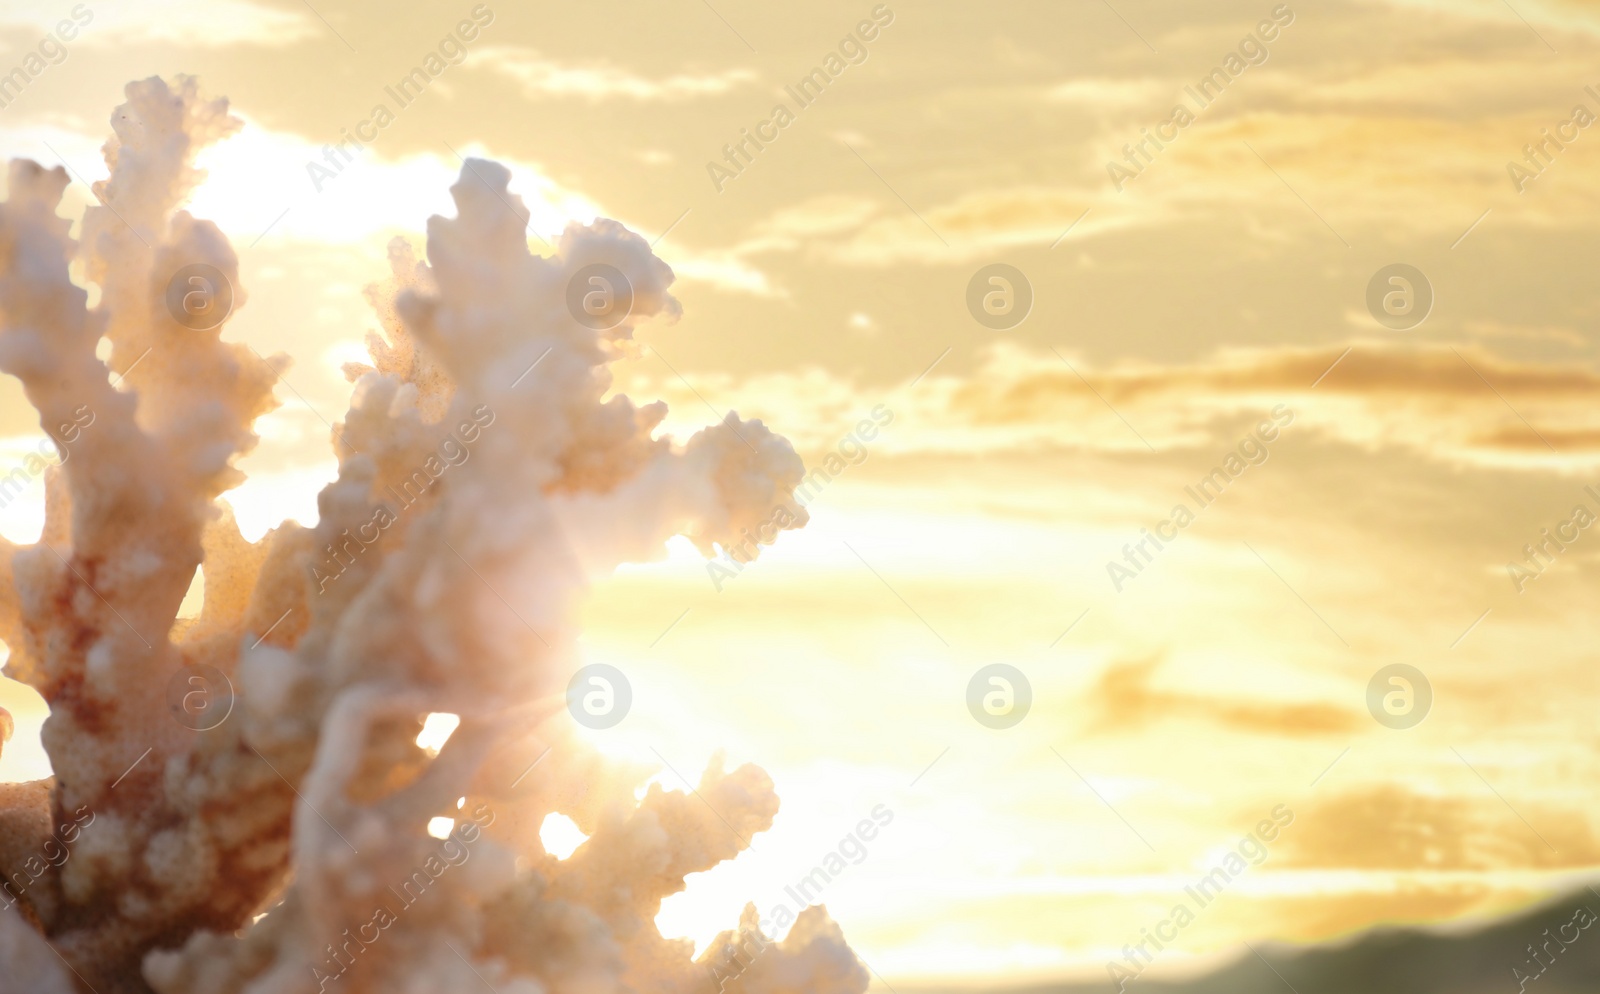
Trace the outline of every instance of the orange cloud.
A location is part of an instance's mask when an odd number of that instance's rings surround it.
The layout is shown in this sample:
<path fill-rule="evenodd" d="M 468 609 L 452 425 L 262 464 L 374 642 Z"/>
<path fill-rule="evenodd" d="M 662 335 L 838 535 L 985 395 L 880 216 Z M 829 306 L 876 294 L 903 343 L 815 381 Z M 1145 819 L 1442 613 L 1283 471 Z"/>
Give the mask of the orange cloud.
<path fill-rule="evenodd" d="M 1307 807 L 1296 821 L 1294 833 L 1285 833 L 1284 866 L 1389 870 L 1460 870 L 1576 868 L 1600 865 L 1600 846 L 1584 813 L 1531 805 L 1518 808 L 1548 841 L 1549 845 L 1493 796 L 1443 796 L 1418 793 L 1398 784 L 1382 784 L 1340 794 Z"/>
<path fill-rule="evenodd" d="M 1243 701 L 1152 687 L 1152 679 L 1163 661 L 1160 655 L 1111 665 L 1091 690 L 1089 711 L 1095 715 L 1093 730 L 1126 732 L 1153 722 L 1178 719 L 1206 721 L 1243 733 L 1298 737 L 1309 737 L 1352 732 L 1358 727 L 1358 716 L 1349 710 L 1321 703 L 1280 703 Z"/>

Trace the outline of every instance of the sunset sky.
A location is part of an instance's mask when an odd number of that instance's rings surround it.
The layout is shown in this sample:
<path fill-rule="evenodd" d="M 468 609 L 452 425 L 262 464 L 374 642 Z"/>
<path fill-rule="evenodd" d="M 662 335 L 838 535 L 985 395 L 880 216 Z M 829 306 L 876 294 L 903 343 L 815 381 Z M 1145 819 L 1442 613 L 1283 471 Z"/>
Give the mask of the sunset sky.
<path fill-rule="evenodd" d="M 584 612 L 584 658 L 622 668 L 635 692 L 627 721 L 589 736 L 605 752 L 695 779 L 715 752 L 765 767 L 784 801 L 775 826 L 738 860 L 696 878 L 662 910 L 662 931 L 706 942 L 752 900 L 765 913 L 881 803 L 894 817 L 821 898 L 881 985 L 1106 977 L 1106 968 L 1281 804 L 1294 819 L 1156 961 L 1154 972 L 1184 973 L 1242 954 L 1245 943 L 1327 941 L 1381 924 L 1479 921 L 1584 883 L 1600 868 L 1600 675 L 1595 658 L 1600 535 L 1575 508 L 1600 516 L 1600 280 L 1600 35 L 1600 4 L 1587 0 L 1083 0 L 989 4 L 700 0 L 527 5 L 363 0 L 89 0 L 64 46 L 49 42 L 75 5 L 32 1 L 0 8 L 0 74 L 33 59 L 43 70 L 0 96 L 0 150 L 73 171 L 63 216 L 81 214 L 125 82 L 189 72 L 248 124 L 202 158 L 211 175 L 190 206 L 233 239 L 247 298 L 225 336 L 294 359 L 231 501 L 251 538 L 288 516 L 311 522 L 350 388 L 340 371 L 377 322 L 360 291 L 386 274 L 389 238 L 421 239 L 468 156 L 502 161 L 532 212 L 530 247 L 544 254 L 568 221 L 612 217 L 645 236 L 674 271 L 682 319 L 646 327 L 616 386 L 637 401 L 667 400 L 679 438 L 736 410 L 791 438 L 810 466 L 840 453 L 846 466 L 810 503 L 811 520 L 720 586 L 690 543 L 596 583 Z M 989 729 L 967 711 L 968 681 L 995 662 L 1026 674 L 1033 706 L 1014 728 Z M 1397 663 L 1426 674 L 1433 708 L 1415 728 L 1386 728 L 1367 708 L 1373 675 Z M 1434 299 L 1420 326 L 1391 329 L 1368 309 L 1369 282 L 1397 262 L 1421 271 Z M 1021 324 L 996 330 L 968 310 L 973 275 L 1000 262 L 1024 274 L 1033 302 Z M 33 693 L 8 682 L 0 699 L 19 719 L 0 779 L 48 776 Z M 43 439 L 17 382 L 0 381 L 0 477 Z M 0 532 L 31 541 L 42 523 L 42 481 L 0 508 Z M 1532 577 L 1511 570 L 1547 532 L 1574 537 Z M 1204 507 L 1189 491 L 1234 453 L 1239 473 Z M 401 107 L 389 90 L 433 55 L 440 70 Z M 831 59 L 840 71 L 803 107 L 789 88 Z M 370 134 L 333 175 L 323 147 Z M 723 150 L 751 134 L 776 135 L 742 159 Z M 859 446 L 852 434 L 876 410 L 887 425 Z"/>

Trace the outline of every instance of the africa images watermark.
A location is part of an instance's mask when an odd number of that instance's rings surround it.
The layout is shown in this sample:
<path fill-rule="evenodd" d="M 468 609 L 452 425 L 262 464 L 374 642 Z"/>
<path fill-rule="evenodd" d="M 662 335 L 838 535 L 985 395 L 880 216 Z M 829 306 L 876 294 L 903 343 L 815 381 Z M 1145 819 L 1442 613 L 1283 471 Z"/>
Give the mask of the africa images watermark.
<path fill-rule="evenodd" d="M 6 507 L 26 490 L 29 483 L 41 476 L 51 465 L 64 465 L 70 457 L 70 445 L 78 440 L 82 430 L 95 422 L 95 414 L 86 404 L 73 411 L 73 422 L 63 422 L 49 440 L 40 440 L 36 452 L 26 454 L 21 464 L 0 478 L 0 508 Z M 57 458 L 53 463 L 49 457 L 53 455 Z"/>
<path fill-rule="evenodd" d="M 741 126 L 739 141 L 723 145 L 725 165 L 709 160 L 705 167 L 717 193 L 723 192 L 725 185 L 753 163 L 757 154 L 780 137 L 782 131 L 794 123 L 799 113 L 820 98 L 829 85 L 843 75 L 848 67 L 862 65 L 870 55 L 868 44 L 878 38 L 880 31 L 894 21 L 895 13 L 883 3 L 870 9 L 871 19 L 863 19 L 840 42 L 836 51 L 829 51 L 816 67 L 784 90 L 796 105 L 794 111 L 782 100 L 773 107 L 768 116 L 754 124 L 755 135 Z"/>
<path fill-rule="evenodd" d="M 1582 533 L 1600 518 L 1586 503 L 1578 503 L 1567 516 L 1553 526 L 1553 536 L 1550 528 L 1541 528 L 1542 541 L 1526 544 L 1523 548 L 1524 562 L 1509 561 L 1506 565 L 1507 574 L 1517 592 L 1523 593 L 1528 583 L 1542 576 L 1556 561 L 1558 557 L 1564 553 L 1582 537 Z M 1593 485 L 1584 487 L 1584 493 L 1600 507 L 1600 494 Z"/>
<path fill-rule="evenodd" d="M 21 63 L 0 78 L 0 109 L 6 108 L 17 99 L 30 83 L 44 73 L 47 68 L 64 62 L 69 54 L 65 43 L 75 40 L 82 29 L 92 22 L 95 13 L 83 3 L 71 8 L 70 19 L 61 19 L 51 31 L 22 57 Z"/>
<path fill-rule="evenodd" d="M 1235 450 L 1228 452 L 1221 463 L 1195 484 L 1185 488 L 1185 493 L 1196 502 L 1197 509 L 1192 511 L 1185 502 L 1175 505 L 1167 519 L 1154 526 L 1154 531 L 1141 529 L 1142 537 L 1137 544 L 1128 543 L 1123 546 L 1124 563 L 1111 560 L 1106 563 L 1107 572 L 1116 592 L 1121 593 L 1125 585 L 1154 563 L 1156 554 L 1177 538 L 1180 530 L 1185 529 L 1196 520 L 1198 514 L 1220 497 L 1226 488 L 1246 472 L 1249 467 L 1263 465 L 1270 457 L 1270 444 L 1278 439 L 1281 429 L 1293 423 L 1295 413 L 1280 403 L 1272 409 L 1272 419 L 1263 419 L 1239 443 Z"/>
<path fill-rule="evenodd" d="M 872 418 L 863 418 L 823 458 L 820 466 L 813 466 L 794 490 L 794 503 L 804 508 L 835 478 L 850 466 L 865 463 L 869 453 L 867 443 L 877 439 L 880 429 L 892 423 L 895 415 L 886 405 L 880 404 L 871 409 Z M 706 561 L 707 572 L 717 592 L 722 592 L 724 582 L 738 575 L 755 559 L 758 543 L 770 543 L 780 530 L 794 523 L 797 516 L 786 502 L 777 506 L 756 528 L 753 535 L 749 529 L 742 529 L 744 540 L 722 548 L 720 558 Z"/>
<path fill-rule="evenodd" d="M 767 917 L 759 920 L 760 932 L 747 936 L 743 944 L 726 948 L 711 966 L 712 976 L 720 992 L 730 982 L 744 973 L 755 959 L 775 942 L 771 937 L 774 933 L 788 928 L 805 908 L 816 902 L 827 885 L 844 873 L 848 865 L 860 865 L 868 856 L 868 843 L 876 839 L 879 832 L 894 820 L 894 812 L 881 802 L 871 809 L 871 819 L 862 819 L 812 871 L 793 885 L 785 886 L 785 893 L 793 902 L 793 910 L 786 901 L 775 905 Z"/>
<path fill-rule="evenodd" d="M 1574 106 L 1568 117 L 1554 125 L 1555 135 L 1547 128 L 1541 128 L 1542 141 L 1523 145 L 1524 158 L 1522 163 L 1507 161 L 1508 177 L 1519 194 L 1524 193 L 1529 183 L 1542 175 L 1554 162 L 1556 157 L 1581 136 L 1582 132 L 1595 123 L 1596 115 L 1587 105 L 1581 103 Z M 1593 85 L 1584 86 L 1584 92 L 1600 104 L 1600 94 Z"/>
<path fill-rule="evenodd" d="M 1543 929 L 1541 934 L 1545 937 L 1538 950 L 1530 943 L 1527 948 L 1531 958 L 1524 964 L 1530 966 L 1537 964 L 1537 972 L 1524 974 L 1518 966 L 1512 966 L 1513 977 L 1519 984 L 1519 994 L 1525 994 L 1528 982 L 1539 979 L 1556 961 L 1556 957 L 1579 939 L 1583 931 L 1590 927 L 1597 919 L 1596 913 L 1585 905 L 1577 908 L 1569 921 L 1556 927 L 1560 938 L 1550 935 L 1550 928 Z M 1541 951 L 1550 959 L 1548 963 L 1539 957 Z"/>
<path fill-rule="evenodd" d="M 83 830 L 94 822 L 96 815 L 84 805 L 75 810 L 73 823 L 62 825 L 40 845 L 38 852 L 22 861 L 19 869 L 0 879 L 0 890 L 4 891 L 3 907 L 9 908 L 15 906 L 29 886 L 41 878 L 52 868 L 58 869 L 70 859 L 72 845 L 77 842 Z"/>
<path fill-rule="evenodd" d="M 486 405 L 480 405 L 471 412 L 471 419 L 462 421 L 455 434 L 447 434 L 437 451 L 426 458 L 419 469 L 400 482 L 398 492 L 391 486 L 387 488 L 389 495 L 395 498 L 401 511 L 408 509 L 422 499 L 426 491 L 452 467 L 458 467 L 470 459 L 472 445 L 478 440 L 483 429 L 493 424 L 496 414 Z M 386 503 L 378 503 L 367 522 L 357 527 L 354 536 L 349 529 L 341 530 L 339 540 L 326 546 L 327 560 L 312 566 L 312 579 L 317 583 L 318 593 L 324 593 L 330 584 L 345 572 L 367 548 L 378 543 L 384 534 L 399 518 L 397 511 Z"/>
<path fill-rule="evenodd" d="M 398 113 L 419 98 L 431 82 L 443 74 L 449 66 L 463 64 L 467 55 L 468 46 L 477 39 L 481 30 L 493 23 L 495 14 L 486 4 L 479 4 L 470 9 L 471 19 L 463 19 L 440 42 L 436 50 L 427 52 L 420 66 L 415 66 L 393 86 L 384 86 L 384 94 L 394 105 L 394 110 L 385 100 L 377 103 L 368 116 L 350 128 L 339 129 L 343 140 L 336 145 L 324 145 L 322 162 L 313 159 L 306 163 L 306 170 L 316 192 L 320 193 L 327 182 L 340 175 L 362 149 L 377 140 L 380 131 L 393 123 Z"/>
<path fill-rule="evenodd" d="M 1181 901 L 1172 908 L 1168 916 L 1149 928 L 1140 928 L 1141 941 L 1123 946 L 1123 960 L 1109 960 L 1106 965 L 1111 980 L 1121 993 L 1147 968 L 1166 944 L 1177 940 L 1181 930 L 1196 920 L 1198 912 L 1213 903 L 1231 882 L 1243 875 L 1250 867 L 1261 865 L 1269 856 L 1269 844 L 1277 840 L 1281 831 L 1293 822 L 1295 815 L 1285 804 L 1278 804 L 1270 811 L 1270 818 L 1261 820 L 1221 861 L 1195 883 L 1184 887 L 1184 892 L 1194 903 L 1193 910 L 1187 901 Z"/>
<path fill-rule="evenodd" d="M 1246 35 L 1241 41 L 1237 51 L 1229 51 L 1220 64 L 1199 79 L 1194 86 L 1184 86 L 1194 110 L 1181 103 L 1174 106 L 1168 118 L 1155 126 L 1153 135 L 1149 129 L 1141 129 L 1142 138 L 1138 142 L 1123 144 L 1124 161 L 1108 160 L 1105 167 L 1118 193 L 1122 192 L 1126 183 L 1144 172 L 1167 145 L 1174 142 L 1182 132 L 1197 120 L 1197 115 L 1213 104 L 1231 84 L 1251 68 L 1264 65 L 1270 57 L 1268 45 L 1278 39 L 1283 28 L 1293 23 L 1296 15 L 1286 4 L 1281 4 L 1271 10 L 1271 18 L 1259 21 L 1254 33 Z"/>
<path fill-rule="evenodd" d="M 451 868 L 466 864 L 472 853 L 472 847 L 497 817 L 487 804 L 480 803 L 474 809 L 470 819 L 459 821 L 434 853 L 429 854 L 396 888 L 393 884 L 386 889 L 396 900 L 396 904 L 385 900 L 376 907 L 369 919 L 352 930 L 348 928 L 342 930 L 343 941 L 336 946 L 331 943 L 326 946 L 327 960 L 320 968 L 312 964 L 309 968 L 322 993 L 353 966 L 360 955 L 378 942 L 384 931 L 399 921 L 399 916 L 423 898 L 431 887 Z"/>

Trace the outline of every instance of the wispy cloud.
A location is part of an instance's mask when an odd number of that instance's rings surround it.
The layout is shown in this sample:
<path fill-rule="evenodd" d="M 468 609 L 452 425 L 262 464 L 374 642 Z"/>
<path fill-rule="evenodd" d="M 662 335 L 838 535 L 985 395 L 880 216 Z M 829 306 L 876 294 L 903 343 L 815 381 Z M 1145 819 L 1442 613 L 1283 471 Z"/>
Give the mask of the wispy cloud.
<path fill-rule="evenodd" d="M 474 64 L 515 80 L 529 99 L 580 98 L 591 100 L 624 99 L 643 102 L 678 101 L 721 95 L 756 79 L 756 73 L 747 69 L 731 69 L 714 72 L 684 72 L 658 78 L 650 78 L 603 61 L 580 63 L 563 62 L 547 58 L 534 49 L 514 46 L 499 46 L 478 51 L 474 56 Z"/>
<path fill-rule="evenodd" d="M 248 0 L 211 0 L 200 17 L 186 0 L 140 0 L 136 3 L 92 3 L 93 19 L 73 43 L 91 47 L 118 45 L 177 45 L 200 48 L 217 48 L 241 45 L 282 47 L 313 37 L 327 30 L 315 21 L 308 11 L 264 5 Z M 67 5 L 18 4 L 0 10 L 0 27 L 44 33 L 52 30 L 61 19 Z"/>

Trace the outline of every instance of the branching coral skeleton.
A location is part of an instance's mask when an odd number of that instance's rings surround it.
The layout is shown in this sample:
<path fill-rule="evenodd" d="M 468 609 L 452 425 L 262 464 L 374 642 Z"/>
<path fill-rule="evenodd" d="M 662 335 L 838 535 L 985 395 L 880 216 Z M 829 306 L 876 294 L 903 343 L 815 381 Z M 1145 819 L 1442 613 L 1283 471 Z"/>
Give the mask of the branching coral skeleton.
<path fill-rule="evenodd" d="M 179 209 L 200 179 L 194 154 L 241 124 L 186 78 L 130 83 L 78 241 L 57 212 L 69 175 L 13 160 L 0 220 L 0 369 L 19 378 L 52 437 L 94 415 L 72 442 L 72 458 L 47 473 L 47 519 L 37 545 L 0 547 L 0 636 L 11 650 L 7 674 L 36 688 L 52 709 L 42 731 L 53 780 L 0 787 L 0 870 L 8 880 L 0 920 L 0 990 L 45 994 L 303 994 L 425 994 L 490 987 L 499 994 L 686 994 L 717 989 L 708 956 L 752 941 L 753 913 L 695 963 L 688 940 L 665 940 L 653 925 L 661 900 L 771 826 L 779 802 L 761 769 L 709 767 L 695 795 L 653 787 L 638 801 L 633 788 L 648 772 L 601 761 L 567 730 L 560 693 L 574 665 L 572 615 L 589 577 L 655 555 L 676 534 L 712 555 L 785 506 L 804 525 L 793 491 L 804 470 L 788 441 L 734 415 L 681 444 L 653 436 L 666 407 L 607 395 L 612 362 L 641 322 L 677 314 L 670 268 L 615 221 L 569 226 L 552 258 L 529 253 L 524 209 L 501 165 L 469 159 L 452 191 L 458 216 L 429 219 L 425 264 L 402 239 L 390 246 L 391 279 L 367 291 L 386 336 L 368 334 L 372 365 L 346 367 L 355 387 L 349 411 L 332 433 L 340 474 L 321 493 L 316 527 L 287 523 L 250 544 L 219 497 L 243 479 L 233 462 L 256 443 L 253 422 L 276 406 L 272 391 L 285 362 L 178 322 L 165 304 L 169 278 L 185 266 L 213 266 L 244 304 L 235 251 L 216 226 Z M 822 908 L 810 908 L 755 966 L 722 985 L 733 994 L 861 994 L 868 976 Z M 565 307 L 568 280 L 591 263 L 616 267 L 632 287 L 632 311 L 615 328 L 594 331 Z M 168 703 L 201 673 L 219 673 L 238 695 L 218 722 L 177 721 Z M 590 839 L 563 862 L 544 852 L 537 828 L 555 810 L 572 818 Z M 461 725 L 436 755 L 414 744 L 426 712 L 457 713 Z M 473 427 L 470 458 L 433 473 L 446 442 Z M 176 618 L 198 565 L 206 590 L 198 618 Z M 49 843 L 66 851 L 35 878 L 28 869 Z M 96 306 L 68 274 L 73 264 L 100 291 Z M 426 830 L 440 816 L 456 824 L 443 842 Z M 316 577 L 334 555 L 338 578 Z"/>

